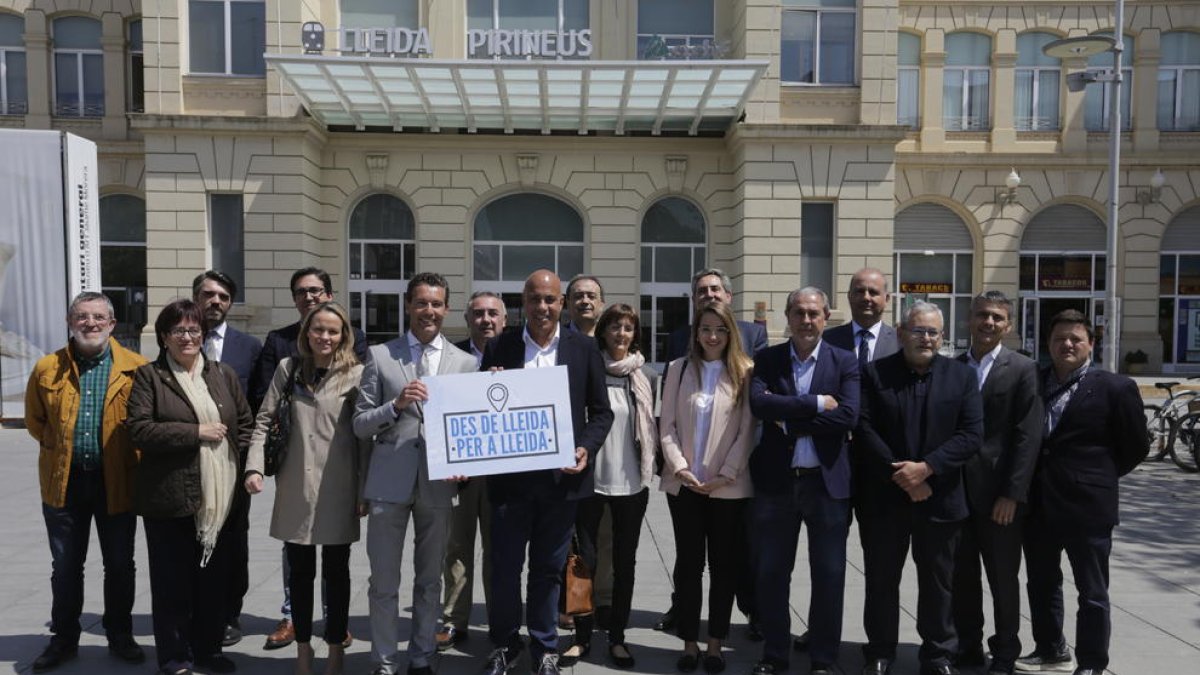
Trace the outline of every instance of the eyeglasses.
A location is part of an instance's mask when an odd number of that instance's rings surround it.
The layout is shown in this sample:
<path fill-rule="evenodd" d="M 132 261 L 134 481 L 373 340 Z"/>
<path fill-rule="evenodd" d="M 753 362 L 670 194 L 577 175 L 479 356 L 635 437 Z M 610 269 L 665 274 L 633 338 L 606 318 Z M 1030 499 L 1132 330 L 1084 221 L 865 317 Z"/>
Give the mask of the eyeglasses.
<path fill-rule="evenodd" d="M 200 337 L 204 332 L 198 328 L 175 328 L 169 331 L 169 335 L 177 339 L 188 338 L 195 339 Z"/>
<path fill-rule="evenodd" d="M 707 327 L 700 327 L 698 331 L 700 335 L 710 335 L 720 337 L 728 336 L 730 332 L 726 327 L 717 327 L 713 328 Z"/>
<path fill-rule="evenodd" d="M 924 338 L 928 339 L 935 338 L 940 335 L 941 331 L 938 329 L 920 327 L 908 329 L 907 332 L 919 338 Z"/>
<path fill-rule="evenodd" d="M 100 314 L 76 313 L 71 316 L 72 321 L 75 323 L 83 323 L 90 320 L 96 323 L 108 323 L 112 318 L 107 314 Z"/>
<path fill-rule="evenodd" d="M 292 289 L 292 294 L 295 299 L 302 299 L 310 296 L 315 297 L 319 297 L 327 293 L 327 289 L 323 287 L 317 287 L 298 288 Z"/>

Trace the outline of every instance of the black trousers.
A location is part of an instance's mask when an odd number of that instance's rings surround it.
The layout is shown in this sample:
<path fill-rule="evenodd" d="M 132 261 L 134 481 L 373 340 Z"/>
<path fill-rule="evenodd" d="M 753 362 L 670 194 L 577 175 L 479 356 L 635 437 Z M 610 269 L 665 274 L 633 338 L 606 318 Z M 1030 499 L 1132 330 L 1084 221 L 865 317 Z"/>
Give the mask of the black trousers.
<path fill-rule="evenodd" d="M 630 614 L 634 587 L 636 556 L 642 525 L 648 502 L 649 488 L 627 496 L 609 496 L 597 494 L 583 500 L 579 504 L 576 519 L 576 532 L 579 543 L 579 552 L 591 570 L 596 570 L 597 544 L 604 507 L 608 506 L 611 512 L 613 551 L 613 592 L 610 618 L 607 630 L 610 644 L 623 644 Z M 576 643 L 589 644 L 594 624 L 594 615 L 575 617 Z"/>
<path fill-rule="evenodd" d="M 180 518 L 143 518 L 146 539 L 152 598 L 152 614 L 157 660 L 160 668 L 170 670 L 191 667 L 195 660 L 219 654 L 227 616 L 227 606 L 232 528 L 222 529 L 206 567 L 199 567 L 203 549 L 197 540 L 194 517 L 187 516 Z"/>
<path fill-rule="evenodd" d="M 699 494 L 682 486 L 677 496 L 667 495 L 675 538 L 676 558 L 674 573 L 677 636 L 686 641 L 698 640 L 702 595 L 702 575 L 707 554 L 710 577 L 708 605 L 708 637 L 724 640 L 728 635 L 735 592 L 745 556 L 743 546 L 747 499 L 718 499 Z"/>
<path fill-rule="evenodd" d="M 973 514 L 964 525 L 955 562 L 953 590 L 953 615 L 961 652 L 978 645 L 982 648 L 984 621 L 982 575 L 986 573 L 993 601 L 994 635 L 987 640 L 994 663 L 1011 666 L 1020 655 L 1020 586 L 1018 577 L 1021 565 L 1023 518 L 1017 517 L 1010 525 L 999 525 L 992 520 L 990 512 Z"/>
<path fill-rule="evenodd" d="M 885 509 L 873 508 L 859 513 L 860 535 L 864 552 L 865 581 L 864 624 L 867 640 L 863 650 L 868 659 L 894 658 L 898 641 L 899 595 L 903 569 L 910 543 L 918 577 L 917 629 L 922 641 L 918 656 L 923 665 L 934 666 L 948 664 L 957 653 L 958 644 L 952 617 L 951 591 L 954 557 L 961 527 L 961 522 L 933 522 L 923 516 L 913 504 L 898 500 Z"/>
<path fill-rule="evenodd" d="M 232 531 L 230 539 L 230 577 L 228 585 L 229 596 L 227 602 L 227 623 L 232 624 L 238 621 L 242 611 L 244 597 L 249 588 L 248 564 L 249 560 L 248 544 L 250 499 L 247 493 L 239 488 L 234 493 L 230 512 L 227 518 L 228 526 Z"/>
<path fill-rule="evenodd" d="M 326 596 L 326 616 L 324 640 L 330 644 L 341 644 L 346 638 L 350 597 L 350 579 L 349 566 L 350 544 L 321 546 L 322 562 L 321 570 Z M 310 643 L 312 634 L 314 591 L 314 583 L 316 575 L 316 545 L 285 543 L 285 549 L 291 571 L 288 581 L 292 607 L 292 617 L 297 642 Z"/>
<path fill-rule="evenodd" d="M 1109 558 L 1112 546 L 1111 527 L 1098 531 L 1056 529 L 1032 515 L 1026 523 L 1024 547 L 1026 557 L 1031 626 L 1037 652 L 1046 655 L 1054 653 L 1066 647 L 1063 633 L 1064 605 L 1062 585 L 1061 556 L 1065 550 L 1073 573 L 1079 604 L 1076 616 L 1076 657 L 1078 668 L 1104 669 L 1108 666 L 1111 629 L 1109 594 Z"/>

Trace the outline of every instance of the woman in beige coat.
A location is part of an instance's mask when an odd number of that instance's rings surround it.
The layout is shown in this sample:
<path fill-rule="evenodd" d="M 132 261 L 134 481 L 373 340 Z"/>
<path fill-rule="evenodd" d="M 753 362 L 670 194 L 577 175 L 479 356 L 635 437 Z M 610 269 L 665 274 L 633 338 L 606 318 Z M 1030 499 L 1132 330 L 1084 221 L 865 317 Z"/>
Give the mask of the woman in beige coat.
<path fill-rule="evenodd" d="M 684 642 L 684 651 L 675 665 L 681 672 L 693 672 L 700 663 L 698 641 L 702 588 L 701 579 L 707 550 L 710 578 L 707 651 L 702 662 L 707 673 L 719 673 L 726 667 L 720 648 L 728 633 L 738 575 L 744 510 L 753 492 L 747 467 L 752 440 L 753 419 L 749 407 L 748 385 L 753 364 L 744 353 L 734 315 L 727 303 L 715 302 L 698 311 L 692 326 L 688 356 L 671 362 L 666 372 L 660 426 L 664 464 L 660 488 L 666 493 L 675 536 L 676 558 L 675 574 L 677 634 Z"/>
<path fill-rule="evenodd" d="M 299 357 L 281 361 L 258 416 L 249 451 L 244 482 L 251 495 L 262 491 L 265 462 L 264 451 L 267 432 L 285 387 L 291 387 L 290 422 L 287 450 L 279 463 L 270 535 L 284 542 L 291 570 L 289 583 L 297 645 L 296 675 L 311 674 L 313 655 L 311 640 L 317 545 L 322 546 L 322 576 L 325 583 L 327 608 L 324 638 L 330 650 L 325 675 L 341 673 L 350 599 L 349 555 L 351 543 L 359 539 L 358 502 L 360 444 L 352 431 L 352 417 L 362 368 L 353 351 L 354 334 L 344 308 L 329 301 L 314 308 L 303 320 L 297 345 Z"/>

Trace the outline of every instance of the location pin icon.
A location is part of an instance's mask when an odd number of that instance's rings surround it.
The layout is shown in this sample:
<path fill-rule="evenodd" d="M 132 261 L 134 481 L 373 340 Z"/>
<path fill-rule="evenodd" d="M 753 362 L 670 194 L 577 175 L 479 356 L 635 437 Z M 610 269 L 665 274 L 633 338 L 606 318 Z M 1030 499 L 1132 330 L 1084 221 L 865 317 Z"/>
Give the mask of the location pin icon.
<path fill-rule="evenodd" d="M 507 389 L 503 384 L 495 383 L 490 386 L 487 391 L 487 397 L 490 404 L 496 412 L 500 412 L 505 406 L 509 397 L 509 393 Z"/>

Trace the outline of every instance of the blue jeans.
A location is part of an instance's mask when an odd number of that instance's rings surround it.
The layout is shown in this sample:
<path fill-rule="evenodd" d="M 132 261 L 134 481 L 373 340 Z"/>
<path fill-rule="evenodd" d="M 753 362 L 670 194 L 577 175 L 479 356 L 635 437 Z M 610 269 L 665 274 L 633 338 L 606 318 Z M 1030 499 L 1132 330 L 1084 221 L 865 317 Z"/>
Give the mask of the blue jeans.
<path fill-rule="evenodd" d="M 65 504 L 61 509 L 42 504 L 52 559 L 52 604 L 51 629 L 55 641 L 71 645 L 78 644 L 81 628 L 79 619 L 82 611 L 84 587 L 84 570 L 90 538 L 91 520 L 95 520 L 104 566 L 104 611 L 102 624 L 109 639 L 132 634 L 131 612 L 135 593 L 134 539 L 136 531 L 136 516 L 131 512 L 111 515 L 107 513 L 107 500 L 102 469 L 87 471 L 72 466 L 67 487 Z"/>

